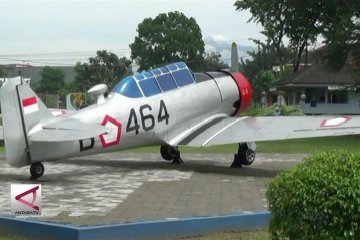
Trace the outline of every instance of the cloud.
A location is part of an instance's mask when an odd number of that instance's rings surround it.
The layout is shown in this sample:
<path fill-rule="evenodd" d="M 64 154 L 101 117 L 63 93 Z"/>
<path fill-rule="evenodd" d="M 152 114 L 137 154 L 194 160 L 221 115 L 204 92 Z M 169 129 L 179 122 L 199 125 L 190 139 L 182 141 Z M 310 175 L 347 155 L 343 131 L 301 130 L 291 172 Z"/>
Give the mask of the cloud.
<path fill-rule="evenodd" d="M 231 46 L 232 42 L 236 42 L 238 47 L 238 54 L 239 58 L 247 59 L 250 57 L 247 53 L 248 51 L 252 51 L 257 49 L 253 46 L 241 45 L 239 42 L 243 40 L 236 39 L 232 39 L 229 37 L 224 35 L 218 34 L 213 34 L 204 38 L 205 47 L 205 51 L 208 52 L 219 52 L 222 56 L 221 60 L 227 63 L 230 63 L 231 59 Z"/>

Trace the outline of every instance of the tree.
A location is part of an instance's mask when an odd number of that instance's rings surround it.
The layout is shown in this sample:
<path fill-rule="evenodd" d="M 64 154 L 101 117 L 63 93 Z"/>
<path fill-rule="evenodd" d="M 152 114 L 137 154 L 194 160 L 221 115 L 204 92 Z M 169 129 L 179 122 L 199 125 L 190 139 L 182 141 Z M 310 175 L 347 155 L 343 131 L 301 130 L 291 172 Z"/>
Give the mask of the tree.
<path fill-rule="evenodd" d="M 280 71 L 283 72 L 284 61 L 283 58 L 283 39 L 285 35 L 285 20 L 284 18 L 286 6 L 285 4 L 286 0 L 240 0 L 235 2 L 236 10 L 242 11 L 243 10 L 250 10 L 252 17 L 247 21 L 252 21 L 260 24 L 265 28 L 262 32 L 271 42 L 271 44 L 275 47 L 280 68 Z"/>
<path fill-rule="evenodd" d="M 76 85 L 76 90 L 84 92 L 96 84 L 103 83 L 107 84 L 110 89 L 114 87 L 123 77 L 129 73 L 129 67 L 132 62 L 125 57 L 119 58 L 116 54 L 104 50 L 100 51 L 97 51 L 97 56 L 89 58 L 89 63 L 77 63 L 75 69 L 77 74 L 75 79 Z"/>
<path fill-rule="evenodd" d="M 324 56 L 325 63 L 329 66 L 335 69 L 340 69 L 347 59 L 349 52 L 351 52 L 355 61 L 360 62 L 360 2 L 357 0 L 340 1 L 332 0 L 328 0 L 324 6 L 324 10 L 321 15 L 322 33 L 325 39 L 326 47 Z"/>
<path fill-rule="evenodd" d="M 287 4 L 285 19 L 285 31 L 286 35 L 290 40 L 290 46 L 295 54 L 294 56 L 293 69 L 294 72 L 298 71 L 304 50 L 307 49 L 308 44 L 315 42 L 318 36 L 321 32 L 321 28 L 319 24 L 319 20 L 322 12 L 323 12 L 323 6 L 322 1 L 306 0 L 299 1 L 297 0 L 289 0 L 285 3 Z"/>
<path fill-rule="evenodd" d="M 9 75 L 8 74 L 6 70 L 3 66 L 0 66 L 0 77 L 5 78 Z"/>
<path fill-rule="evenodd" d="M 230 67 L 225 63 L 220 60 L 221 58 L 221 54 L 218 52 L 207 52 L 209 53 L 205 53 L 205 58 L 204 56 L 205 62 L 205 71 L 213 71 L 221 69 L 229 69 Z"/>
<path fill-rule="evenodd" d="M 257 40 L 252 40 L 259 46 L 257 51 L 248 52 L 250 58 L 245 61 L 241 60 L 240 66 L 241 70 L 249 79 L 253 88 L 253 97 L 255 102 L 259 102 L 263 91 L 268 92 L 271 85 L 277 78 L 276 74 L 272 70 L 273 65 L 280 65 L 277 56 L 277 52 L 274 46 L 269 43 L 263 43 Z M 293 58 L 293 54 L 289 48 L 283 48 L 283 60 L 286 62 Z M 285 69 L 281 76 L 285 76 L 286 72 Z"/>
<path fill-rule="evenodd" d="M 178 61 L 183 61 L 187 62 L 190 68 L 195 71 L 202 69 L 204 64 L 203 53 L 204 55 L 204 44 L 202 37 L 201 30 L 196 21 L 193 17 L 188 18 L 182 13 L 175 11 L 176 12 L 163 13 L 154 18 L 145 18 L 137 27 L 138 36 L 135 37 L 135 41 L 130 45 L 131 51 L 131 58 L 135 59 L 140 68 L 139 70 L 144 70 L 161 65 Z"/>
<path fill-rule="evenodd" d="M 290 45 L 295 53 L 294 58 L 294 65 L 293 70 L 297 71 L 299 68 L 302 55 L 309 42 L 314 42 L 319 34 L 320 30 L 318 23 L 322 9 L 322 5 L 320 1 L 306 0 L 301 1 L 295 0 L 242 0 L 235 2 L 236 10 L 250 10 L 252 16 L 249 20 L 260 24 L 265 28 L 262 32 L 276 49 L 281 72 L 283 72 L 284 58 L 284 50 L 283 37 L 288 37 L 290 41 Z"/>
<path fill-rule="evenodd" d="M 65 75 L 63 71 L 63 70 L 56 68 L 48 66 L 45 66 L 40 73 L 41 75 L 41 79 L 37 87 L 37 91 L 43 92 L 56 93 L 61 90 L 64 86 L 65 84 L 64 79 Z"/>
<path fill-rule="evenodd" d="M 347 54 L 350 50 L 356 53 L 358 58 L 360 45 L 360 4 L 358 0 L 304 0 L 300 1 L 296 0 L 240 0 L 235 2 L 236 10 L 250 10 L 252 16 L 249 20 L 260 24 L 264 27 L 263 34 L 269 39 L 276 49 L 279 61 L 281 67 L 284 62 L 282 59 L 283 55 L 283 45 L 282 41 L 284 37 L 289 38 L 289 43 L 295 53 L 294 58 L 294 71 L 298 70 L 303 52 L 307 49 L 307 45 L 315 41 L 320 34 L 325 38 L 325 43 L 329 44 L 327 58 L 331 60 L 335 63 L 343 62 L 347 58 Z"/>

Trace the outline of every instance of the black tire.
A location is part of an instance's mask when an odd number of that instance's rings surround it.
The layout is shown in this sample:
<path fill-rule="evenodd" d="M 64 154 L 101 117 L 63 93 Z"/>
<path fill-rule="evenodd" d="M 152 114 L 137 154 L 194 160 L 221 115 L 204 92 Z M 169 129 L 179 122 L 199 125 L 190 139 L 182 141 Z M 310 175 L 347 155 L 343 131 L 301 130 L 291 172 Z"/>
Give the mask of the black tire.
<path fill-rule="evenodd" d="M 31 164 L 30 169 L 31 177 L 34 179 L 40 178 L 44 173 L 45 169 L 43 164 L 41 162 L 38 162 Z"/>
<path fill-rule="evenodd" d="M 164 160 L 169 161 L 174 160 L 176 154 L 177 148 L 177 147 L 172 146 L 168 145 L 161 145 L 160 150 L 161 155 Z"/>
<path fill-rule="evenodd" d="M 254 161 L 256 156 L 256 152 L 248 148 L 247 144 L 246 143 L 242 143 L 239 147 L 238 154 L 239 159 L 240 157 L 240 162 L 241 164 L 246 166 L 251 165 Z"/>

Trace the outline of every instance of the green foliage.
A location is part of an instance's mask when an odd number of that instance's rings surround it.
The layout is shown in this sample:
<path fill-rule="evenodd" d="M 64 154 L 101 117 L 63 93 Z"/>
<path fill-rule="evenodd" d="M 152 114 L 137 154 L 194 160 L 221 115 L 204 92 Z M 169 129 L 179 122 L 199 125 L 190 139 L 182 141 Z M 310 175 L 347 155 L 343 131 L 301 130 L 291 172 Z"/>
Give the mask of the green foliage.
<path fill-rule="evenodd" d="M 259 23 L 263 26 L 264 30 L 262 32 L 268 39 L 269 44 L 276 49 L 276 54 L 281 70 L 284 63 L 283 54 L 283 39 L 285 35 L 285 24 L 284 13 L 286 10 L 286 4 L 284 4 L 284 0 L 239 0 L 235 2 L 236 11 L 237 10 L 241 11 L 245 10 L 249 10 L 253 16 L 248 20 L 254 22 Z"/>
<path fill-rule="evenodd" d="M 275 108 L 273 107 L 261 108 L 257 107 L 253 104 L 245 111 L 247 112 L 243 112 L 239 115 L 244 116 L 271 116 L 275 110 Z"/>
<path fill-rule="evenodd" d="M 318 153 L 306 159 L 292 170 L 281 173 L 268 184 L 266 194 L 269 204 L 269 209 L 272 214 L 270 222 L 270 233 L 274 239 L 360 239 L 360 154 L 354 154 L 344 151 L 332 151 L 330 152 Z"/>
<path fill-rule="evenodd" d="M 281 115 L 288 116 L 299 116 L 304 115 L 304 114 L 300 106 L 296 105 L 291 105 L 289 106 L 283 105 L 280 106 Z"/>
<path fill-rule="evenodd" d="M 253 16 L 248 20 L 261 24 L 264 28 L 263 33 L 267 38 L 270 44 L 275 47 L 280 67 L 287 62 L 282 60 L 283 56 L 283 37 L 289 38 L 289 47 L 291 47 L 294 53 L 294 71 L 298 70 L 302 55 L 308 44 L 315 41 L 320 34 L 324 38 L 324 42 L 329 46 L 330 53 L 325 56 L 328 65 L 338 67 L 337 58 L 344 59 L 349 51 L 356 52 L 357 57 L 360 58 L 358 50 L 360 47 L 360 1 L 356 0 L 341 1 L 335 0 L 304 0 L 300 1 L 288 0 L 239 0 L 234 3 L 236 10 L 249 10 Z M 342 49 L 336 51 L 339 47 Z M 344 61 L 339 62 L 344 64 Z"/>
<path fill-rule="evenodd" d="M 238 231 L 222 232 L 218 232 L 200 236 L 194 236 L 188 237 L 176 238 L 173 240 L 226 240 L 269 240 L 269 234 L 267 231 L 255 230 L 253 231 Z"/>
<path fill-rule="evenodd" d="M 205 54 L 205 71 L 216 71 L 220 69 L 229 69 L 230 67 L 225 63 L 220 60 L 221 58 L 221 54 L 218 52 L 209 52 Z"/>
<path fill-rule="evenodd" d="M 270 88 L 277 79 L 277 78 L 272 70 L 261 70 L 258 74 L 258 78 L 256 84 L 253 85 L 254 91 L 253 95 L 256 100 L 259 100 L 263 92 L 269 92 Z"/>
<path fill-rule="evenodd" d="M 330 67 L 334 67 L 336 69 L 340 68 L 345 61 L 349 52 L 353 52 L 355 60 L 360 61 L 360 1 L 354 0 L 345 1 L 340 4 L 337 0 L 327 0 L 323 7 L 324 10 L 321 18 L 322 28 L 322 33 L 325 39 L 325 43 L 327 43 L 329 53 L 325 55 L 325 61 Z"/>
<path fill-rule="evenodd" d="M 260 24 L 265 28 L 262 32 L 268 39 L 271 45 L 275 47 L 280 67 L 282 72 L 283 63 L 286 63 L 283 58 L 284 57 L 283 38 L 288 37 L 290 42 L 289 45 L 292 49 L 294 53 L 294 71 L 298 70 L 302 54 L 309 42 L 314 42 L 321 31 L 317 24 L 321 11 L 321 5 L 318 1 L 308 0 L 299 1 L 287 0 L 242 0 L 240 1 L 236 1 L 235 4 L 237 10 L 250 10 L 252 16 L 249 20 Z"/>
<path fill-rule="evenodd" d="M 277 105 L 275 104 L 272 105 L 272 106 L 264 108 L 260 108 L 255 106 L 256 105 L 251 105 L 247 110 L 246 112 L 241 113 L 241 116 L 271 116 L 275 113 Z M 301 106 L 290 106 L 282 105 L 278 108 L 280 108 L 280 115 L 285 116 L 297 116 L 304 115 L 300 107 Z"/>
<path fill-rule="evenodd" d="M 340 69 L 345 63 L 347 59 L 347 55 L 349 50 L 347 45 L 346 44 L 342 44 L 338 45 L 334 43 L 326 47 L 326 49 L 321 57 L 322 62 L 327 66 L 335 70 L 340 70 Z"/>
<path fill-rule="evenodd" d="M 119 58 L 116 54 L 104 50 L 100 51 L 97 51 L 97 56 L 89 58 L 89 63 L 77 63 L 75 69 L 77 74 L 75 80 L 75 85 L 76 91 L 84 92 L 88 90 L 93 86 L 97 84 L 103 83 L 107 85 L 110 89 L 114 87 L 125 75 L 129 74 L 128 68 L 132 62 L 125 57 Z"/>
<path fill-rule="evenodd" d="M 0 234 L 0 240 L 26 240 L 26 238 L 18 236 L 6 234 Z"/>
<path fill-rule="evenodd" d="M 0 77 L 4 78 L 8 77 L 8 74 L 6 70 L 3 66 L 0 66 Z"/>
<path fill-rule="evenodd" d="M 241 69 L 248 78 L 253 88 L 253 98 L 255 102 L 260 102 L 262 92 L 269 92 L 269 89 L 272 85 L 280 76 L 278 76 L 272 71 L 272 67 L 279 64 L 277 57 L 276 49 L 272 46 L 267 43 L 266 44 L 256 40 L 252 40 L 259 46 L 257 51 L 247 52 L 251 57 L 250 59 L 241 62 Z M 284 48 L 282 53 L 284 62 L 290 61 L 293 55 L 289 48 Z M 285 76 L 284 72 L 282 76 Z"/>
<path fill-rule="evenodd" d="M 182 13 L 176 11 L 174 12 L 164 13 L 160 14 L 153 19 L 149 18 L 144 19 L 138 26 L 137 30 L 138 34 L 135 38 L 134 43 L 130 44 L 131 52 L 131 58 L 135 59 L 140 68 L 139 70 L 146 70 L 161 65 L 178 61 L 185 61 L 193 71 L 203 70 L 204 62 L 203 56 L 204 54 L 204 44 L 202 37 L 201 30 L 196 21 L 193 17 L 188 18 Z"/>
<path fill-rule="evenodd" d="M 40 73 L 41 75 L 41 79 L 37 85 L 36 88 L 37 91 L 42 92 L 57 93 L 57 92 L 62 90 L 65 84 L 64 81 L 65 74 L 64 74 L 63 70 L 54 67 L 46 66 L 45 66 Z"/>

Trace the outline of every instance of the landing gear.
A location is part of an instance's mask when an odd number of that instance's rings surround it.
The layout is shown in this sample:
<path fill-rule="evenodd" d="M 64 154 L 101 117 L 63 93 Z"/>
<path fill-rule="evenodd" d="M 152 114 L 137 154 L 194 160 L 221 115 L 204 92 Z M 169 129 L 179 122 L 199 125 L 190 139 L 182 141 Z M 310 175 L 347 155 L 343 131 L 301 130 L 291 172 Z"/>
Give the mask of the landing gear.
<path fill-rule="evenodd" d="M 41 162 L 37 162 L 32 164 L 31 164 L 30 168 L 31 178 L 33 179 L 37 179 L 41 177 L 44 173 L 45 169 L 43 164 Z"/>
<path fill-rule="evenodd" d="M 172 164 L 179 164 L 183 163 L 183 161 L 180 156 L 180 152 L 176 146 L 165 145 L 161 145 L 160 150 L 161 155 L 163 159 L 168 161 L 172 161 Z"/>
<path fill-rule="evenodd" d="M 255 159 L 256 153 L 253 149 L 255 149 L 256 146 L 254 146 L 251 150 L 247 145 L 252 143 L 241 143 L 243 144 L 239 144 L 239 146 L 238 153 L 234 155 L 234 160 L 231 166 L 233 168 L 239 168 L 243 166 L 243 165 L 247 166 L 252 164 L 253 163 Z"/>

